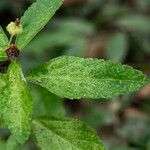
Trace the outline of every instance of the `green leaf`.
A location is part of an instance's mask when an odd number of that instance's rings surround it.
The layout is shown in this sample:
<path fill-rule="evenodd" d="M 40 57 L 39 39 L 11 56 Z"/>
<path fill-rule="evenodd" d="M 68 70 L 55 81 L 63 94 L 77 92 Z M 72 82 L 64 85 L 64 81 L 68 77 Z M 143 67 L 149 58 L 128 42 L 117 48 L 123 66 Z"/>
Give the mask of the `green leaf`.
<path fill-rule="evenodd" d="M 7 83 L 6 84 L 7 80 L 7 75 L 5 74 L 0 73 L 0 93 L 2 92 Z M 0 95 L 1 97 L 1 94 Z"/>
<path fill-rule="evenodd" d="M 0 57 L 6 57 L 5 51 L 8 47 L 9 46 L 9 42 L 7 37 L 2 28 L 1 26 L 0 28 Z"/>
<path fill-rule="evenodd" d="M 58 117 L 57 116 L 61 117 L 65 116 L 66 112 L 65 113 L 65 108 L 63 104 L 63 100 L 55 95 L 46 90 L 46 89 L 39 86 L 32 86 L 31 91 L 31 92 L 33 99 L 33 114 L 34 118 L 40 116 L 54 116 Z"/>
<path fill-rule="evenodd" d="M 33 132 L 35 136 L 39 147 L 43 150 L 89 150 L 105 150 L 104 146 L 103 145 L 94 131 L 90 128 L 86 126 L 87 125 L 76 120 L 63 118 L 42 118 L 33 121 Z"/>
<path fill-rule="evenodd" d="M 21 150 L 20 147 L 20 146 L 17 142 L 15 138 L 11 135 L 10 135 L 9 139 L 7 141 L 6 150 Z"/>
<path fill-rule="evenodd" d="M 4 141 L 3 142 L 1 138 L 0 140 L 0 147 L 2 150 L 6 150 L 6 143 Z"/>
<path fill-rule="evenodd" d="M 3 109 L 5 106 L 6 104 L 1 100 L 5 97 L 4 96 L 3 92 L 5 87 L 6 87 L 7 83 L 7 75 L 5 74 L 1 74 L 0 72 L 0 110 L 2 110 L 3 110 Z M 4 120 L 2 112 L 3 111 L 0 111 L 0 125 L 1 128 L 6 126 L 4 124 Z"/>
<path fill-rule="evenodd" d="M 128 43 L 126 34 L 124 34 L 120 32 L 114 34 L 108 39 L 107 44 L 107 53 L 106 51 L 108 59 L 118 62 L 122 62 L 124 60 L 127 53 L 127 49 Z"/>
<path fill-rule="evenodd" d="M 4 110 L 3 109 L 5 106 L 5 104 L 2 99 L 3 99 L 4 95 L 3 94 L 5 87 L 7 84 L 7 75 L 5 74 L 1 74 L 0 72 L 0 110 Z M 2 114 L 2 111 L 0 111 L 0 114 Z M 2 120 L 4 119 L 0 120 L 2 121 Z M 2 122 L 0 124 L 2 123 L 3 124 Z"/>
<path fill-rule="evenodd" d="M 64 97 L 72 99 L 74 98 L 78 99 L 83 98 L 90 98 L 94 99 L 103 98 L 108 98 L 136 91 L 143 86 L 148 82 L 148 78 L 139 71 L 132 68 L 126 65 L 122 65 L 114 62 L 95 59 L 86 59 L 70 56 L 63 56 L 51 60 L 45 64 L 35 69 L 29 74 L 28 79 L 29 81 L 42 86 L 46 88 L 53 93 L 61 97 Z"/>
<path fill-rule="evenodd" d="M 23 27 L 24 32 L 21 35 L 20 34 L 16 40 L 16 44 L 19 49 L 22 50 L 32 39 L 48 22 L 52 17 L 58 9 L 62 4 L 63 0 L 37 0 L 36 2 L 32 4 L 30 8 L 26 11 L 24 15 L 21 19 L 21 23 Z"/>
<path fill-rule="evenodd" d="M 31 95 L 29 89 L 23 76 L 22 71 L 20 67 L 16 62 L 12 62 L 9 67 L 8 70 L 7 74 L 8 78 L 7 85 L 6 85 L 4 90 L 3 91 L 3 96 L 2 101 L 6 106 L 2 109 L 3 115 L 4 120 L 7 127 L 11 130 L 12 134 L 17 141 L 18 142 L 22 144 L 23 143 L 27 140 L 30 134 L 31 116 L 32 106 Z"/>

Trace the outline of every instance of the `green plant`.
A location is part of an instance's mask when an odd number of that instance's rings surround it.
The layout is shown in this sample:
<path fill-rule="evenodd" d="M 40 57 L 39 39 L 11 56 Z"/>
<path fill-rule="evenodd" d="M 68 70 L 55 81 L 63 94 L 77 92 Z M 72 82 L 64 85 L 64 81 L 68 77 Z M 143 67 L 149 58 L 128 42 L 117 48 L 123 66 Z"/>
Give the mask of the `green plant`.
<path fill-rule="evenodd" d="M 23 144 L 28 140 L 30 135 L 37 143 L 40 148 L 44 150 L 87 150 L 104 150 L 105 148 L 94 131 L 83 123 L 74 119 L 55 117 L 41 117 L 36 119 L 32 119 L 32 98 L 26 80 L 33 83 L 41 86 L 53 93 L 61 97 L 72 99 L 89 98 L 91 99 L 108 98 L 136 91 L 143 86 L 148 83 L 148 78 L 139 71 L 132 68 L 126 65 L 122 65 L 114 62 L 95 59 L 85 59 L 72 56 L 63 56 L 53 59 L 30 72 L 26 78 L 24 76 L 20 65 L 17 59 L 20 53 L 36 34 L 41 30 L 54 14 L 61 5 L 64 0 L 37 0 L 25 13 L 21 20 L 17 19 L 6 28 L 12 36 L 9 41 L 1 27 L 0 32 L 0 57 L 2 61 L 0 63 L 0 106 L 1 110 L 0 114 L 1 118 L 1 126 L 6 127 L 11 130 L 11 135 L 7 143 L 7 149 L 17 149 L 19 144 Z"/>

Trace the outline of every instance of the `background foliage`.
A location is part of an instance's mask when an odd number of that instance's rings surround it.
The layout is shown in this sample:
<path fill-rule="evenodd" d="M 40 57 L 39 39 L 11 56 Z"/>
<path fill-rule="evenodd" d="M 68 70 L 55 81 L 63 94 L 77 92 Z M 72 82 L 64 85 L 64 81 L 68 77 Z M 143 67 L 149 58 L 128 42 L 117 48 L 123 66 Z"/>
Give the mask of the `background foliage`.
<path fill-rule="evenodd" d="M 140 70 L 146 74 L 150 75 L 150 24 L 150 1 L 148 0 L 83 0 L 65 0 L 64 4 L 53 19 L 46 27 L 26 48 L 21 59 L 23 67 L 23 69 L 26 73 L 39 64 L 48 60 L 51 58 L 63 55 L 67 55 L 98 58 L 102 58 L 124 63 Z M 102 99 L 99 101 L 94 100 L 92 101 L 87 100 L 85 101 L 67 101 L 56 96 L 44 89 L 36 86 L 30 85 L 32 91 L 34 110 L 33 116 L 36 117 L 40 115 L 57 116 L 71 116 L 84 121 L 89 125 L 95 128 L 100 135 L 102 140 L 108 149 L 113 150 L 150 150 L 150 121 L 149 117 L 150 113 L 150 85 L 148 85 L 136 93 L 118 97 L 111 99 L 108 101 Z M 25 0 L 21 1 L 17 0 L 12 1 L 8 0 L 0 0 L 0 15 L 2 27 L 5 27 L 8 23 L 16 18 L 21 16 L 26 9 L 34 0 Z M 0 148 L 6 147 L 5 142 L 10 133 L 6 130 L 0 130 Z M 30 140 L 24 147 L 24 149 L 36 149 L 35 144 Z"/>

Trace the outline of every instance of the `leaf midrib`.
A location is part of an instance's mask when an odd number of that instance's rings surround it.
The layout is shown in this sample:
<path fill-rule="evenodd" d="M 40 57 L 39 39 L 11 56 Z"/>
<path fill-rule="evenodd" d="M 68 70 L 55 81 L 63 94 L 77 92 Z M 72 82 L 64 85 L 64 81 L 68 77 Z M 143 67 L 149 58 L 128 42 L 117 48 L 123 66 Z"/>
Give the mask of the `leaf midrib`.
<path fill-rule="evenodd" d="M 71 79 L 76 80 L 80 81 L 78 80 L 84 80 L 82 81 L 86 80 L 90 80 L 88 81 L 92 80 L 105 81 L 114 81 L 112 82 L 119 81 L 134 82 L 135 83 L 136 81 L 137 84 L 142 82 L 142 83 L 147 81 L 145 80 L 144 82 L 144 79 L 142 80 L 135 79 L 133 80 L 126 79 L 128 80 L 124 79 L 118 79 L 110 78 L 100 79 L 93 77 L 94 78 L 90 77 L 92 78 L 88 77 L 78 77 L 64 76 L 57 76 L 59 75 L 55 76 L 49 76 L 51 77 L 47 76 L 45 78 L 45 75 L 41 75 L 36 77 L 38 78 L 41 79 L 39 78 L 45 79 L 49 78 L 50 79 L 54 79 L 55 77 L 56 80 L 62 78 L 62 80 L 66 80 Z M 32 80 L 31 78 L 33 78 L 33 79 L 35 78 L 31 76 L 32 77 L 28 76 L 30 77 L 27 77 L 27 79 Z"/>

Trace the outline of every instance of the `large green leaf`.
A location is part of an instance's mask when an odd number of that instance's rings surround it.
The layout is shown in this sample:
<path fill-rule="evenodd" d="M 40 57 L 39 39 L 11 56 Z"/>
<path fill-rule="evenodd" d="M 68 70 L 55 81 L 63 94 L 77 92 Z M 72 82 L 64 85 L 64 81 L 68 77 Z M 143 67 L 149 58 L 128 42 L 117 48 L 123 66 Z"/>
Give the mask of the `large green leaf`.
<path fill-rule="evenodd" d="M 122 65 L 114 62 L 95 59 L 86 59 L 70 56 L 62 56 L 51 60 L 45 64 L 33 70 L 28 76 L 28 80 L 34 83 L 46 88 L 53 93 L 59 96 L 69 98 L 71 99 L 76 98 L 76 99 L 83 98 L 91 98 L 95 99 L 100 98 L 107 98 L 127 93 L 136 91 L 143 86 L 148 82 L 148 78 L 139 71 L 132 68 L 126 65 Z"/>
<path fill-rule="evenodd" d="M 16 140 L 20 143 L 24 143 L 28 138 L 30 134 L 31 116 L 32 106 L 31 95 L 29 89 L 23 76 L 22 71 L 20 67 L 16 62 L 12 62 L 8 69 L 7 76 L 8 76 L 7 83 L 4 90 L 3 89 L 3 94 L 2 101 L 5 106 L 2 110 L 3 116 L 5 123 L 10 130 L 11 130 L 12 134 Z"/>
<path fill-rule="evenodd" d="M 0 57 L 6 57 L 5 50 L 8 48 L 9 44 L 8 39 L 1 26 L 0 29 Z"/>
<path fill-rule="evenodd" d="M 88 127 L 83 123 L 80 122 L 76 120 L 63 118 L 46 118 L 42 119 L 42 118 L 33 121 L 33 132 L 35 136 L 39 147 L 43 150 L 103 150 L 105 149 L 103 145 L 96 134 L 92 129 Z"/>
<path fill-rule="evenodd" d="M 32 4 L 21 19 L 21 23 L 23 27 L 24 32 L 20 35 L 18 37 L 16 40 L 16 44 L 18 48 L 22 50 L 32 39 L 48 22 L 50 20 L 57 10 L 62 4 L 63 0 L 37 0 L 36 2 Z"/>

